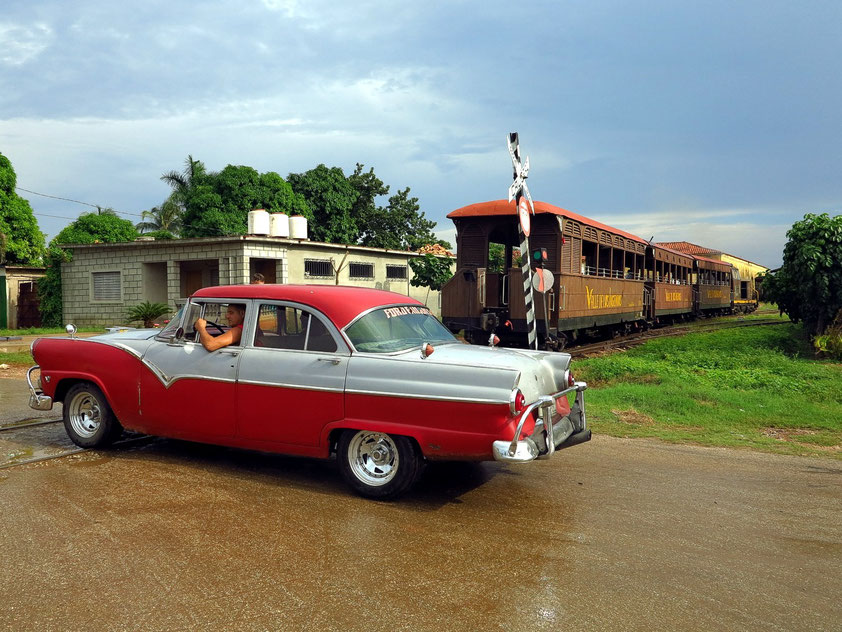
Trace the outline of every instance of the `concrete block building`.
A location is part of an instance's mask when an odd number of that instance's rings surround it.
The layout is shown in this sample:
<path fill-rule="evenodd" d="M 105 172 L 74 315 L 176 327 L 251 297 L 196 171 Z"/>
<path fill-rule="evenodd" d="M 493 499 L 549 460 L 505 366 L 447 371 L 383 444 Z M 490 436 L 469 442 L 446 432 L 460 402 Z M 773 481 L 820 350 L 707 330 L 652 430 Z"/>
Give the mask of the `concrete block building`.
<path fill-rule="evenodd" d="M 134 242 L 62 246 L 72 252 L 72 261 L 62 264 L 63 320 L 81 326 L 110 326 L 127 324 L 126 313 L 129 308 L 144 301 L 166 303 L 176 310 L 198 289 L 209 286 L 249 283 L 255 273 L 262 273 L 266 283 L 306 283 L 352 285 L 389 290 L 410 296 L 426 303 L 435 314 L 440 313 L 440 293 L 409 285 L 413 274 L 408 261 L 420 254 L 356 246 L 312 242 L 305 239 L 245 235 L 223 237 L 157 241 L 142 237 Z"/>

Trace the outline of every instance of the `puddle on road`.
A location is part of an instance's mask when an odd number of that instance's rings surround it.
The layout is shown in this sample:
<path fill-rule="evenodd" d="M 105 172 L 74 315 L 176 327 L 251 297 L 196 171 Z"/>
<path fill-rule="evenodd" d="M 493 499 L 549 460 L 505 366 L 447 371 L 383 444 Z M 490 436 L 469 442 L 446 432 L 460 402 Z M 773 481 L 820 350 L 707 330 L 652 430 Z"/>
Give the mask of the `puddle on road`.
<path fill-rule="evenodd" d="M 63 424 L 57 423 L 6 430 L 0 433 L 0 467 L 9 466 L 44 457 L 53 457 L 78 450 L 66 435 Z"/>

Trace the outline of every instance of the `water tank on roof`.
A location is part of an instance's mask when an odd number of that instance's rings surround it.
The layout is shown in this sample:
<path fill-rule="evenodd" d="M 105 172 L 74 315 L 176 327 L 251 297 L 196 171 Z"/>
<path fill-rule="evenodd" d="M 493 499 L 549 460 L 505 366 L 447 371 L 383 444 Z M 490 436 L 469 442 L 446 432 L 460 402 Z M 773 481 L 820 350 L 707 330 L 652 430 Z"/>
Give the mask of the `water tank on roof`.
<path fill-rule="evenodd" d="M 307 232 L 307 219 L 302 216 L 292 216 L 290 219 L 290 236 L 294 239 L 308 239 Z"/>
<path fill-rule="evenodd" d="M 281 237 L 288 238 L 290 235 L 290 227 L 289 216 L 283 213 L 272 213 L 270 217 L 270 236 L 275 237 Z"/>
<path fill-rule="evenodd" d="M 253 235 L 269 235 L 270 231 L 270 222 L 269 213 L 263 209 L 256 209 L 248 213 L 248 234 Z"/>

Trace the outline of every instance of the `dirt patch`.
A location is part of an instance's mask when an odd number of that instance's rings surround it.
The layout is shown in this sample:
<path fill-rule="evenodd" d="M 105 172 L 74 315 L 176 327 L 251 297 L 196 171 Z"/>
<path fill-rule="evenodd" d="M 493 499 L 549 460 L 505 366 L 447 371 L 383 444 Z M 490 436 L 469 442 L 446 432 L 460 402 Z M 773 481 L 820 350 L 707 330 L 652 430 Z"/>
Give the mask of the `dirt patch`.
<path fill-rule="evenodd" d="M 634 409 L 622 410 L 617 410 L 615 409 L 611 411 L 616 417 L 619 422 L 631 425 L 644 426 L 650 426 L 655 424 L 655 420 L 648 416 L 638 412 Z"/>
<path fill-rule="evenodd" d="M 25 379 L 26 373 L 31 365 L 9 364 L 0 364 L 0 379 L 4 378 L 15 379 Z M 34 379 L 38 375 L 33 375 Z"/>
<path fill-rule="evenodd" d="M 842 445 L 838 444 L 829 446 L 807 441 L 799 441 L 799 437 L 814 436 L 819 433 L 815 430 L 799 428 L 786 428 L 766 427 L 761 432 L 764 436 L 772 438 L 782 442 L 787 442 L 825 452 L 837 452 L 842 451 Z"/>

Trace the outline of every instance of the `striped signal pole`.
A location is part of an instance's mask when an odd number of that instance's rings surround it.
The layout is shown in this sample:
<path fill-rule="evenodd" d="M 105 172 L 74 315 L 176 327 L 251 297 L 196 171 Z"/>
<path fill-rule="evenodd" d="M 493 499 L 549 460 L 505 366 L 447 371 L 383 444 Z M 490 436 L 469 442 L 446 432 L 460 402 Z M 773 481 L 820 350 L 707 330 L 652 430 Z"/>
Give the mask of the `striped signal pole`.
<path fill-rule="evenodd" d="M 509 186 L 508 196 L 509 202 L 515 200 L 519 220 L 518 224 L 519 230 L 522 274 L 527 326 L 528 346 L 537 350 L 538 346 L 532 281 L 528 238 L 530 233 L 531 217 L 534 212 L 533 202 L 526 183 L 529 169 L 529 156 L 521 163 L 518 134 L 514 132 L 508 134 L 507 143 L 513 166 L 513 183 Z"/>

